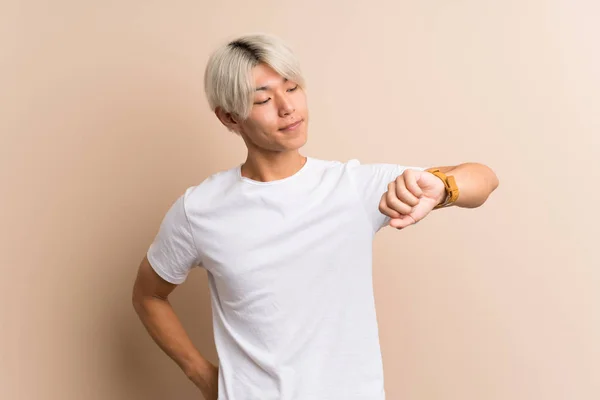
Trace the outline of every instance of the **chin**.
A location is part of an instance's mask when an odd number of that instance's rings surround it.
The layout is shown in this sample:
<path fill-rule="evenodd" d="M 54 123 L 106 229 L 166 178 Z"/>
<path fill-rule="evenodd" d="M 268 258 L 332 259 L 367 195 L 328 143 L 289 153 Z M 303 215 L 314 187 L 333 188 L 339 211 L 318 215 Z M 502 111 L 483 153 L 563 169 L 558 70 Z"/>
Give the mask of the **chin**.
<path fill-rule="evenodd" d="M 289 150 L 295 150 L 299 149 L 305 145 L 307 141 L 307 136 L 306 132 L 303 132 L 296 137 L 292 138 L 283 145 Z"/>

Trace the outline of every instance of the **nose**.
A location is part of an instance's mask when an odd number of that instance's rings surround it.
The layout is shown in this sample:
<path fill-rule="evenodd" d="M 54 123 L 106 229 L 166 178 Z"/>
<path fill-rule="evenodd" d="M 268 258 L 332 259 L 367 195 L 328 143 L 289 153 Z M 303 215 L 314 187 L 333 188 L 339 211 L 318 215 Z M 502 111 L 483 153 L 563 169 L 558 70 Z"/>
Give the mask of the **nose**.
<path fill-rule="evenodd" d="M 295 111 L 295 108 L 292 102 L 288 99 L 284 97 L 281 100 L 279 111 L 281 117 L 283 117 L 287 116 L 291 114 Z"/>

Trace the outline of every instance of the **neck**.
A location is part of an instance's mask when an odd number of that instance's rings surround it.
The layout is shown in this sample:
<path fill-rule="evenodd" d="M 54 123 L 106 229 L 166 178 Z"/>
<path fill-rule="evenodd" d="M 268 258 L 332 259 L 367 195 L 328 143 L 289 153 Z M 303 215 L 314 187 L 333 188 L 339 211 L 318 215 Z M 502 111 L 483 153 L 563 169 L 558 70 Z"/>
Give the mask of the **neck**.
<path fill-rule="evenodd" d="M 296 149 L 295 151 L 266 153 L 249 153 L 245 162 L 241 167 L 241 173 L 243 177 L 262 182 L 266 182 L 283 179 L 291 176 L 298 172 L 304 165 L 307 159 L 306 157 L 301 155 Z"/>

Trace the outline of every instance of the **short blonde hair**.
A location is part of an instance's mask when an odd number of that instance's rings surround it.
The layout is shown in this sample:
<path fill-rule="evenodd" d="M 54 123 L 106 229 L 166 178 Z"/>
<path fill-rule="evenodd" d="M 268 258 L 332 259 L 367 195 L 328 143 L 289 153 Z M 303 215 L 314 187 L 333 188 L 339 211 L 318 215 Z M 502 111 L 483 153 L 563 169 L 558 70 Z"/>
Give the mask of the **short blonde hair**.
<path fill-rule="evenodd" d="M 215 50 L 209 58 L 204 76 L 205 92 L 210 106 L 213 111 L 218 107 L 222 108 L 225 112 L 231 113 L 244 120 L 248 118 L 252 108 L 255 89 L 251 70 L 257 65 L 263 63 L 267 64 L 281 76 L 295 82 L 303 88 L 305 87 L 298 60 L 290 48 L 278 37 L 262 33 L 244 35 L 235 39 Z"/>

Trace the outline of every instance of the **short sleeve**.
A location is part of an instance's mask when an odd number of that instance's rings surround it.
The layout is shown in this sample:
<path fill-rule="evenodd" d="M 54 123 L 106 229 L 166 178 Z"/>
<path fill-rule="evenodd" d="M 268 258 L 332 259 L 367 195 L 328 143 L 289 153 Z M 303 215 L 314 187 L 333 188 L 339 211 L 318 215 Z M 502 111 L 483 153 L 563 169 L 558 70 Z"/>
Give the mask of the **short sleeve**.
<path fill-rule="evenodd" d="M 200 261 L 189 221 L 185 209 L 185 193 L 174 202 L 162 220 L 159 230 L 147 252 L 147 257 L 149 262 L 158 275 L 167 281 L 175 284 L 179 284 L 184 282 L 192 268 L 199 265 Z"/>
<path fill-rule="evenodd" d="M 348 162 L 348 171 L 362 203 L 368 218 L 375 233 L 389 224 L 390 218 L 383 214 L 379 210 L 379 204 L 382 196 L 387 190 L 388 184 L 394 180 L 406 170 L 411 169 L 423 171 L 425 168 L 410 166 L 403 166 L 395 164 L 387 164 L 383 163 L 371 164 L 362 164 L 357 160 L 352 160 Z"/>

